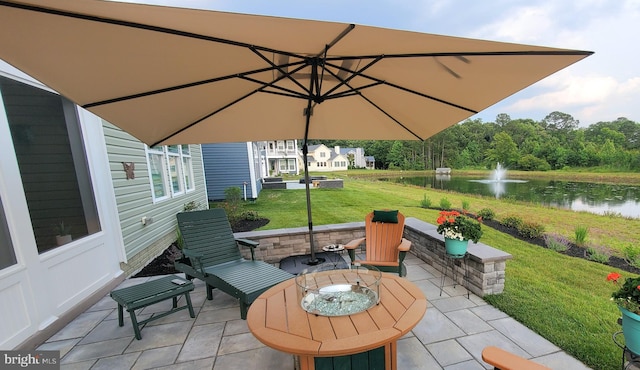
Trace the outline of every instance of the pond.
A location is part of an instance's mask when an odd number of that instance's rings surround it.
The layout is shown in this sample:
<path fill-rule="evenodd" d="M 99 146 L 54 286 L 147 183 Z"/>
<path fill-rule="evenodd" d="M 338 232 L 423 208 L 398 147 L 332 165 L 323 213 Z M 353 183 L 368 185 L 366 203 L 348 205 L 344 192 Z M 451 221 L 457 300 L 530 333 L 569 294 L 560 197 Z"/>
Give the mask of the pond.
<path fill-rule="evenodd" d="M 598 214 L 614 214 L 626 217 L 640 218 L 640 186 L 552 180 L 511 180 L 507 178 L 501 181 L 496 181 L 475 177 L 443 175 L 432 176 L 380 178 L 381 181 L 391 181 L 431 188 L 492 197 L 537 203 L 543 205 L 578 211 L 585 211 Z M 431 201 L 438 202 L 439 198 Z"/>

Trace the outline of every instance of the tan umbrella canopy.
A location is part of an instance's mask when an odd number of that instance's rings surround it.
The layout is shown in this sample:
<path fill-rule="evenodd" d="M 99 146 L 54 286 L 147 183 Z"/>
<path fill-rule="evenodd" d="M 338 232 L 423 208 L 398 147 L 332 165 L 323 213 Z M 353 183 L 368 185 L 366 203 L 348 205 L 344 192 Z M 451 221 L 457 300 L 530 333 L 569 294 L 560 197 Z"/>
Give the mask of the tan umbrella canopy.
<path fill-rule="evenodd" d="M 590 52 L 461 38 L 348 24 L 91 0 L 40 0 L 0 1 L 0 58 L 52 88 L 73 101 L 150 145 L 301 139 L 315 139 L 374 139 L 423 140 L 465 119 L 547 76 L 588 56 Z M 308 227 L 312 230 L 310 207 Z"/>

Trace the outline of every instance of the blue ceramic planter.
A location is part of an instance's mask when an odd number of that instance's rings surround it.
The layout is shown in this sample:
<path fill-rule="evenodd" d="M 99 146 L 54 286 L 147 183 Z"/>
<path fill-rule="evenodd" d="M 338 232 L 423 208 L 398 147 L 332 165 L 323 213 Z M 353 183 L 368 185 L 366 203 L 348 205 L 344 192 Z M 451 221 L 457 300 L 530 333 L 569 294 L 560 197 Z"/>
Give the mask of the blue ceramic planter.
<path fill-rule="evenodd" d="M 619 306 L 618 307 L 622 314 L 622 325 L 623 333 L 625 340 L 625 344 L 628 349 L 633 353 L 637 355 L 640 354 L 640 316 L 629 311 Z"/>
<path fill-rule="evenodd" d="M 467 251 L 468 244 L 468 240 L 461 240 L 445 238 L 445 250 L 447 254 L 454 256 L 461 257 L 465 255 Z"/>

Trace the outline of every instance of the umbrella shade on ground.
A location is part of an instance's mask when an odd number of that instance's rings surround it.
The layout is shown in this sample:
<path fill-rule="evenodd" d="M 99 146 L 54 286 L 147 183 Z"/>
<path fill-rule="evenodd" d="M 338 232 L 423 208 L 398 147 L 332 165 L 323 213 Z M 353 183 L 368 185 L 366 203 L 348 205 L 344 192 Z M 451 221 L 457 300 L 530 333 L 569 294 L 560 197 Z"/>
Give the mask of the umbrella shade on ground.
<path fill-rule="evenodd" d="M 150 146 L 158 145 L 302 139 L 321 139 L 423 140 L 461 121 L 532 84 L 588 56 L 591 52 L 470 39 L 340 23 L 91 0 L 40 0 L 0 1 L 0 58 Z M 308 213 L 312 261 L 314 250 L 307 164 L 305 159 Z"/>

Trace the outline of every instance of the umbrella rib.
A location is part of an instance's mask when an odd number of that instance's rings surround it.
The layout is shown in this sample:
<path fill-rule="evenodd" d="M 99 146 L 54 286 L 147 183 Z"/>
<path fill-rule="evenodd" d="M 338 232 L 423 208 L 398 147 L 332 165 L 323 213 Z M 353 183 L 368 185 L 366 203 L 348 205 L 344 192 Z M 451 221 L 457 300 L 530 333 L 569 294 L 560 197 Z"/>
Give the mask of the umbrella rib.
<path fill-rule="evenodd" d="M 383 109 L 368 98 L 362 94 L 358 92 L 358 96 L 359 95 L 366 101 L 390 119 L 400 126 L 417 139 L 424 142 L 424 138 L 421 137 L 407 127 Z"/>
<path fill-rule="evenodd" d="M 357 73 L 358 76 L 371 80 L 374 83 L 362 86 L 356 89 L 349 85 L 347 79 L 343 80 L 344 85 L 348 86 L 351 90 L 355 92 L 382 84 L 413 94 L 459 109 L 475 114 L 479 112 L 472 109 L 435 97 L 413 90 L 367 75 L 361 72 L 365 69 L 358 71 L 353 71 L 345 69 L 338 65 L 331 64 L 331 66 L 338 69 L 345 70 L 351 73 Z M 337 97 L 344 96 L 345 92 L 333 95 L 325 96 L 324 99 L 332 99 Z M 379 58 L 375 61 L 388 57 L 385 55 L 377 57 Z M 332 73 L 338 79 L 340 77 Z"/>
<path fill-rule="evenodd" d="M 572 50 L 521 50 L 519 51 L 496 51 L 474 52 L 441 52 L 419 53 L 393 54 L 385 54 L 382 56 L 386 59 L 406 58 L 427 57 L 453 57 L 460 58 L 476 56 L 562 56 L 588 56 L 594 53 L 590 51 Z M 380 57 L 380 54 L 372 54 L 368 55 L 340 56 L 332 57 L 328 57 L 326 61 L 334 61 L 356 59 L 374 59 Z"/>
<path fill-rule="evenodd" d="M 308 100 L 308 96 L 299 92 L 279 86 L 275 86 L 271 82 L 268 87 L 264 82 L 247 76 L 238 76 L 238 78 L 259 84 L 265 85 L 261 88 L 257 90 L 260 92 L 268 93 L 272 93 L 285 96 L 294 97 L 300 97 Z M 275 89 L 282 90 L 282 92 L 263 90 L 267 88 L 271 88 Z"/>
<path fill-rule="evenodd" d="M 5 6 L 30 11 L 60 16 L 113 25 L 141 29 L 160 33 L 164 33 L 179 36 L 198 39 L 248 48 L 253 47 L 263 51 L 270 52 L 297 57 L 301 57 L 295 53 L 264 47 L 257 46 L 246 43 L 210 36 L 164 27 L 145 24 L 141 23 L 95 16 L 56 9 L 47 8 L 42 6 L 23 4 L 19 4 L 0 0 L 0 6 Z"/>
<path fill-rule="evenodd" d="M 246 78 L 247 75 L 257 74 L 263 72 L 267 72 L 273 70 L 273 66 L 259 69 L 215 78 L 213 78 L 189 83 L 160 89 L 143 92 L 115 98 L 107 99 L 82 105 L 85 109 L 103 105 L 110 104 L 133 99 L 174 91 L 222 81 L 235 78 Z M 286 66 L 294 66 L 298 65 L 298 67 L 295 71 L 302 69 L 305 65 L 300 62 L 296 62 L 285 65 Z"/>
<path fill-rule="evenodd" d="M 259 91 L 259 88 L 253 91 L 240 97 L 218 109 L 204 116 L 172 133 L 164 137 L 156 142 L 151 144 L 150 147 L 156 146 L 162 142 L 169 139 L 182 132 L 190 128 L 208 118 L 216 114 L 221 111 L 230 107 L 242 100 L 243 100 Z"/>
<path fill-rule="evenodd" d="M 464 110 L 474 114 L 479 113 L 472 109 L 435 97 L 401 86 L 395 84 L 366 74 L 362 73 L 362 70 L 358 72 L 347 70 L 349 72 L 353 73 L 357 73 L 360 77 L 368 79 L 375 82 L 371 84 L 363 86 L 357 89 L 354 88 L 349 85 L 345 79 L 345 85 L 349 86 L 353 91 L 360 90 L 382 84 L 413 94 L 444 104 L 454 107 L 458 109 Z M 388 58 L 387 54 L 382 56 L 378 56 L 379 59 Z M 335 68 L 345 70 L 340 66 L 331 64 Z M 326 99 L 334 98 L 331 96 L 327 96 Z"/>
<path fill-rule="evenodd" d="M 357 76 L 361 76 L 363 71 L 369 68 L 381 60 L 384 56 L 380 55 L 362 68 L 356 71 L 352 71 L 341 66 L 336 65 L 329 63 L 332 67 L 337 68 L 344 71 L 344 70 L 349 71 L 351 75 L 345 79 L 341 79 L 338 75 L 333 73 L 332 71 L 327 71 L 330 73 L 336 78 L 341 81 L 341 82 L 325 93 L 324 97 L 330 96 L 332 92 L 337 90 L 340 87 L 347 84 L 349 81 Z"/>
<path fill-rule="evenodd" d="M 249 49 L 261 58 L 266 62 L 272 66 L 272 69 L 277 69 L 280 73 L 286 77 L 295 84 L 299 86 L 302 90 L 307 91 L 305 87 L 298 81 L 290 76 L 292 72 L 288 72 L 283 69 L 282 66 L 276 64 L 267 58 L 255 48 L 253 46 Z M 300 68 L 295 71 L 302 69 Z M 304 67 L 306 64 L 302 66 Z"/>
<path fill-rule="evenodd" d="M 263 82 L 257 80 L 253 80 L 260 84 L 263 84 L 263 86 L 248 93 L 223 106 L 208 114 L 185 126 L 178 130 L 168 135 L 154 143 L 150 146 L 155 146 L 164 141 L 186 130 L 208 118 L 230 107 L 254 94 L 260 92 L 264 92 L 263 89 L 270 87 L 274 84 L 280 80 L 284 78 L 284 76 L 282 76 L 271 82 L 266 84 Z M 305 67 L 304 65 L 300 65 L 295 71 L 299 70 Z M 238 76 L 236 77 L 241 78 L 250 79 L 245 76 Z"/>
<path fill-rule="evenodd" d="M 330 99 L 334 99 L 348 96 L 357 95 L 363 90 L 383 84 L 385 83 L 383 82 L 374 82 L 357 88 L 351 88 L 351 90 L 346 91 L 338 93 L 324 97 L 323 98 L 327 100 Z"/>

